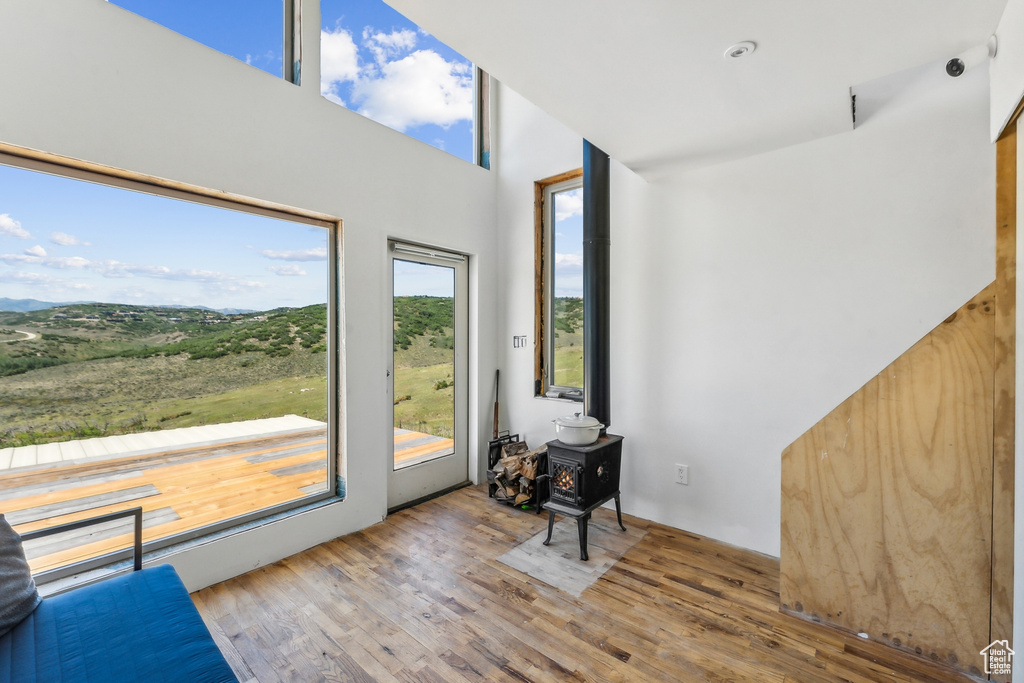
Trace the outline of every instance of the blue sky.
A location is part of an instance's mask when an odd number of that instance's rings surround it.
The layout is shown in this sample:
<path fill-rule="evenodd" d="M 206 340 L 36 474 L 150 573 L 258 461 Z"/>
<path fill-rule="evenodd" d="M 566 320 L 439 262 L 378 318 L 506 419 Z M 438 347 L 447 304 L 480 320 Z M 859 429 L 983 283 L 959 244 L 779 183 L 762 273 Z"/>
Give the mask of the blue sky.
<path fill-rule="evenodd" d="M 415 296 L 454 297 L 455 281 L 455 273 L 452 267 L 418 263 L 395 258 L 393 268 L 393 296 Z"/>
<path fill-rule="evenodd" d="M 472 161 L 473 70 L 470 62 L 379 0 L 321 0 L 321 93 L 327 98 L 399 131 L 467 160 Z"/>
<path fill-rule="evenodd" d="M 582 267 L 583 263 L 583 188 L 554 193 L 555 210 L 554 239 L 554 269 L 553 288 L 555 297 L 583 297 Z"/>
<path fill-rule="evenodd" d="M 0 297 L 37 299 L 47 301 L 87 301 L 147 305 L 199 305 L 215 308 L 243 308 L 259 310 L 326 302 L 328 289 L 327 260 L 328 233 L 326 229 L 104 186 L 0 165 Z"/>
<path fill-rule="evenodd" d="M 328 99 L 401 132 L 468 161 L 472 161 L 473 64 L 379 0 L 321 0 L 321 93 Z M 113 3 L 278 77 L 282 76 L 283 28 L 283 5 L 281 0 L 108 0 Z M 315 57 L 304 47 L 305 59 Z"/>
<path fill-rule="evenodd" d="M 120 6 L 201 43 L 277 76 L 282 76 L 283 30 L 283 0 L 107 0 L 113 4 Z"/>

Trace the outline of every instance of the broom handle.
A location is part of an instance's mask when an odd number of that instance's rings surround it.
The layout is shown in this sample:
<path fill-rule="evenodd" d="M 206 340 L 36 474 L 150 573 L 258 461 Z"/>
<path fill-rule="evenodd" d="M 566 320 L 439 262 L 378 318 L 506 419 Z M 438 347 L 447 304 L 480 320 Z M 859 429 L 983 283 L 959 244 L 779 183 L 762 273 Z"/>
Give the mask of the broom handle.
<path fill-rule="evenodd" d="M 495 397 L 493 417 L 493 438 L 497 440 L 499 431 L 499 392 L 500 370 L 496 369 L 495 384 Z"/>

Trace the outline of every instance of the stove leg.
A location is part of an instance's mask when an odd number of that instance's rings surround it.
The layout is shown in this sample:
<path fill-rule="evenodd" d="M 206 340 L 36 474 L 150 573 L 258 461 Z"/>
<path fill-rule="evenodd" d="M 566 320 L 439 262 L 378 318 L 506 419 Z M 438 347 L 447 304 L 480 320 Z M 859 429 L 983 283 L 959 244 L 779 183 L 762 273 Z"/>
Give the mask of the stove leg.
<path fill-rule="evenodd" d="M 549 510 L 548 531 L 546 540 L 543 541 L 543 545 L 548 546 L 550 543 L 553 531 L 553 528 L 555 513 L 553 510 Z"/>
<path fill-rule="evenodd" d="M 589 513 L 577 518 L 578 533 L 580 546 L 580 559 L 583 561 L 588 561 L 587 544 L 587 538 L 588 524 L 590 515 Z"/>
<path fill-rule="evenodd" d="M 621 530 L 625 532 L 626 530 L 622 523 L 621 506 L 620 501 L 620 497 L 617 493 L 614 497 L 617 517 L 618 524 Z"/>

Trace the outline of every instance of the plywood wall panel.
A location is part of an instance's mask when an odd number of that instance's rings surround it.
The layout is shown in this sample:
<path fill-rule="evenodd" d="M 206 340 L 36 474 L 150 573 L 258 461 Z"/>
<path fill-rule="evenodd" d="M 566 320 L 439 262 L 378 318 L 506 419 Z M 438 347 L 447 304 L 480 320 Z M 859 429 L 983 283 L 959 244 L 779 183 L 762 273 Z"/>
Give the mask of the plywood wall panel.
<path fill-rule="evenodd" d="M 994 312 L 992 285 L 950 317 L 784 451 L 782 461 L 781 598 L 783 609 L 826 622 L 972 672 L 980 663 L 979 650 L 989 643 L 992 504 L 993 376 Z"/>
<path fill-rule="evenodd" d="M 993 465 L 993 518 L 991 640 L 1012 639 L 1013 627 L 1015 432 L 1016 263 L 1017 183 L 1017 126 L 1014 122 L 996 144 L 996 288 Z M 1008 676 L 993 676 L 991 680 L 1008 681 Z"/>

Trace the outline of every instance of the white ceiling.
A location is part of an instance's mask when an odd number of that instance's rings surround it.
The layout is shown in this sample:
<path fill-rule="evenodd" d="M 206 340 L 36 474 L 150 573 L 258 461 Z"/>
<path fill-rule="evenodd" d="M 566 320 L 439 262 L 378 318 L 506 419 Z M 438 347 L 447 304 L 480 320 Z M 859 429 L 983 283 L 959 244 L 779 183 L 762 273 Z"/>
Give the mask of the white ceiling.
<path fill-rule="evenodd" d="M 769 150 L 852 129 L 849 88 L 912 67 L 949 58 L 986 40 L 995 30 L 1007 0 L 387 0 L 395 8 L 504 83 L 637 172 L 647 176 L 669 166 L 711 163 Z M 757 43 L 756 52 L 739 60 L 722 57 L 730 45 L 747 39 Z"/>

